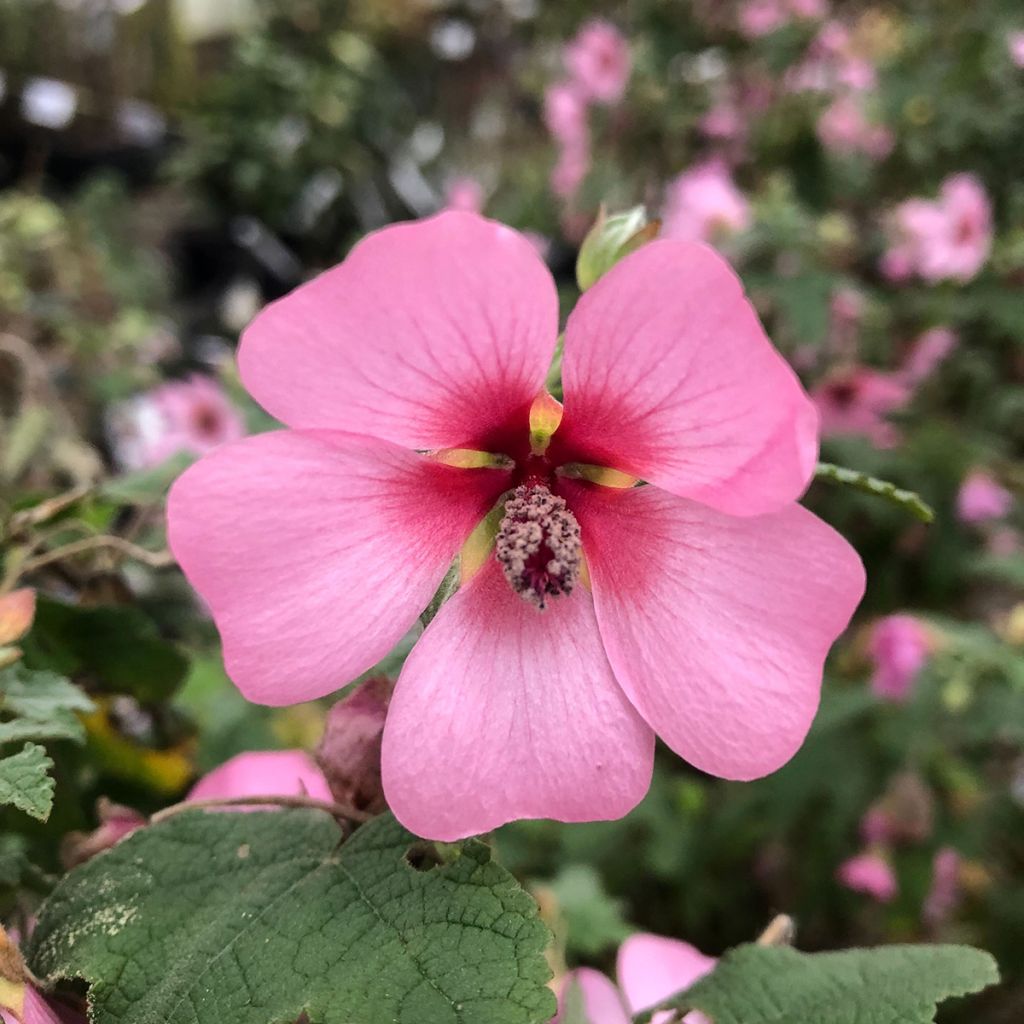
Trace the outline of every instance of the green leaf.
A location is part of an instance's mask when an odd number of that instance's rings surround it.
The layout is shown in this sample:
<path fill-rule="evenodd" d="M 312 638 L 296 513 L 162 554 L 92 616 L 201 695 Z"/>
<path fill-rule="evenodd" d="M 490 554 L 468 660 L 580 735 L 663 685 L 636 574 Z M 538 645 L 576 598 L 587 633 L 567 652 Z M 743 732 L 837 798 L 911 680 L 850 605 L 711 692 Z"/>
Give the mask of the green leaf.
<path fill-rule="evenodd" d="M 6 720 L 0 721 L 0 744 L 28 740 L 55 740 L 66 739 L 81 743 L 85 739 L 84 727 L 74 712 L 90 712 L 94 705 L 79 688 L 63 677 L 48 671 L 32 671 L 19 664 L 0 672 L 0 713 Z"/>
<path fill-rule="evenodd" d="M 174 480 L 196 460 L 195 456 L 186 452 L 179 452 L 157 466 L 112 478 L 101 485 L 98 492 L 102 497 L 119 504 L 144 506 L 162 501 Z"/>
<path fill-rule="evenodd" d="M 318 1024 L 389 1021 L 395 1024 L 547 1024 L 555 1009 L 543 950 L 549 937 L 533 902 L 506 871 L 490 861 L 489 847 L 475 840 L 460 845 L 454 860 L 419 871 L 405 855 L 422 844 L 386 815 L 362 827 L 345 844 L 335 821 L 315 809 L 243 813 L 189 811 L 142 830 L 66 876 L 43 906 L 26 955 L 33 971 L 48 978 L 81 978 L 89 982 L 92 1024 L 254 1024 L 293 1020 L 303 1011 Z"/>
<path fill-rule="evenodd" d="M 151 620 L 139 608 L 124 606 L 81 607 L 66 604 L 39 596 L 32 630 L 21 643 L 27 664 L 36 669 L 48 669 L 70 676 L 87 673 L 104 691 L 129 694 L 146 703 L 167 699 L 181 686 L 188 671 L 188 660 L 174 645 L 161 638 Z"/>
<path fill-rule="evenodd" d="M 660 1004 L 658 1008 L 701 1011 L 720 1024 L 932 1024 L 938 1003 L 945 999 L 979 991 L 1000 980 L 994 958 L 983 952 L 966 946 L 892 946 L 867 950 L 859 949 L 833 953 L 805 954 L 792 949 L 746 945 L 727 953 L 715 970 L 684 993 Z M 637 1024 L 651 1020 L 652 1010 L 636 1015 Z"/>
<path fill-rule="evenodd" d="M 600 875 L 590 865 L 572 864 L 565 867 L 549 885 L 556 898 L 567 925 L 567 947 L 574 951 L 591 958 L 622 942 L 632 931 L 622 916 L 621 904 L 610 896 L 605 889 Z"/>
<path fill-rule="evenodd" d="M 19 753 L 0 759 L 0 804 L 12 805 L 41 821 L 47 820 L 52 806 L 55 783 L 49 772 L 54 766 L 43 747 L 28 742 Z"/>

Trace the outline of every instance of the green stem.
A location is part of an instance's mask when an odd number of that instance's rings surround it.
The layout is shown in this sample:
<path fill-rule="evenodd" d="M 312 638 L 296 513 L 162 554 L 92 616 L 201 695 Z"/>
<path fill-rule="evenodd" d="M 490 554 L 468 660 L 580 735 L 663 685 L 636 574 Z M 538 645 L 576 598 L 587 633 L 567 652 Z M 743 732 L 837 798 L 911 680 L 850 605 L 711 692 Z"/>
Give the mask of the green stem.
<path fill-rule="evenodd" d="M 815 472 L 815 479 L 823 480 L 852 488 L 884 499 L 903 508 L 920 521 L 926 523 L 931 523 L 935 517 L 933 509 L 915 492 L 899 488 L 892 483 L 855 470 L 829 463 L 818 463 Z"/>

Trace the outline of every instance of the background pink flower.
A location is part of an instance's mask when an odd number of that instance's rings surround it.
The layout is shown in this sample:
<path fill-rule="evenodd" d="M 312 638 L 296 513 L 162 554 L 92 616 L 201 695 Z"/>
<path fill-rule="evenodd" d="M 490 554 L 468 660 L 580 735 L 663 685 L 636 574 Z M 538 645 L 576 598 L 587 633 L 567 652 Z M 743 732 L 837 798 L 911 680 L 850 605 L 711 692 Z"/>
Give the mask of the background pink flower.
<path fill-rule="evenodd" d="M 906 384 L 894 375 L 863 366 L 852 365 L 834 370 L 812 389 L 811 396 L 818 411 L 822 436 L 865 436 L 878 448 L 891 448 L 896 442 L 899 434 L 887 419 L 888 415 L 905 405 L 911 393 Z"/>
<path fill-rule="evenodd" d="M 960 873 L 961 857 L 957 850 L 951 847 L 945 847 L 937 851 L 933 860 L 932 881 L 922 909 L 922 918 L 927 925 L 934 929 L 947 922 L 954 912 L 961 897 Z"/>
<path fill-rule="evenodd" d="M 1008 48 L 1011 58 L 1017 67 L 1024 68 L 1024 31 L 1018 31 L 1010 34 L 1007 40 Z"/>
<path fill-rule="evenodd" d="M 747 229 L 752 221 L 748 201 L 734 183 L 728 170 L 720 160 L 710 159 L 677 176 L 668 186 L 663 217 L 662 237 L 691 241 L 710 241 Z"/>
<path fill-rule="evenodd" d="M 448 184 L 445 194 L 445 208 L 473 212 L 482 212 L 485 201 L 484 188 L 478 180 L 469 176 L 464 175 L 452 179 Z"/>
<path fill-rule="evenodd" d="M 566 45 L 563 57 L 566 68 L 573 83 L 585 99 L 602 104 L 613 104 L 622 99 L 629 79 L 632 65 L 628 42 L 619 30 L 608 21 L 597 19 L 584 24 L 573 39 Z"/>
<path fill-rule="evenodd" d="M 748 779 L 776 769 L 801 745 L 817 707 L 823 659 L 862 596 L 864 569 L 845 541 L 796 503 L 816 462 L 816 416 L 792 371 L 770 344 L 731 269 L 707 247 L 668 240 L 651 242 L 627 257 L 584 293 L 565 326 L 563 411 L 541 394 L 559 330 L 555 282 L 529 242 L 511 229 L 471 214 L 452 212 L 369 235 L 341 264 L 263 311 L 243 335 L 239 367 L 248 390 L 289 429 L 227 445 L 192 467 L 174 484 L 168 504 L 169 542 L 189 578 L 209 603 L 222 636 L 227 670 L 248 698 L 268 704 L 292 703 L 333 692 L 380 660 L 417 620 L 469 534 L 502 495 L 508 495 L 494 552 L 484 551 L 412 649 L 395 687 L 383 734 L 383 784 L 390 808 L 413 832 L 451 840 L 524 816 L 584 820 L 619 817 L 638 803 L 650 783 L 655 729 L 675 751 L 707 772 Z M 578 475 L 581 463 L 646 480 L 646 487 L 601 486 Z M 530 421 L 539 407 L 547 411 L 550 440 L 538 451 Z M 592 589 L 576 585 L 582 536 Z M 507 456 L 497 464 L 463 455 L 468 450 Z"/>
<path fill-rule="evenodd" d="M 742 34 L 749 38 L 759 38 L 773 33 L 787 23 L 790 13 L 783 0 L 744 0 L 739 9 L 738 16 L 738 26 Z"/>
<path fill-rule="evenodd" d="M 959 344 L 959 338 L 955 332 L 945 327 L 937 327 L 924 332 L 915 340 L 902 366 L 901 375 L 911 387 L 916 386 L 936 371 L 939 366 Z"/>
<path fill-rule="evenodd" d="M 630 937 L 620 946 L 617 959 L 618 987 L 604 975 L 592 969 L 583 968 L 570 972 L 564 980 L 561 990 L 559 1012 L 551 1023 L 556 1024 L 562 1020 L 570 987 L 576 986 L 583 1003 L 589 1024 L 629 1024 L 632 1016 L 688 988 L 714 969 L 717 959 L 705 955 L 688 943 L 651 934 L 640 933 Z M 707 1024 L 707 1017 L 694 1011 L 683 1018 L 686 1024 Z M 672 1014 L 665 1013 L 654 1015 L 653 1024 L 666 1020 Z"/>
<path fill-rule="evenodd" d="M 880 903 L 889 903 L 898 895 L 898 883 L 892 868 L 887 859 L 878 853 L 867 852 L 851 858 L 844 862 L 837 870 L 837 877 L 841 884 L 852 891 L 865 894 Z"/>
<path fill-rule="evenodd" d="M 981 469 L 975 469 L 962 482 L 957 497 L 957 515 L 962 522 L 973 524 L 980 524 L 1003 518 L 1010 511 L 1013 501 L 1012 495 L 996 481 L 990 473 Z"/>
<path fill-rule="evenodd" d="M 890 615 L 879 620 L 873 627 L 870 642 L 870 654 L 874 664 L 871 686 L 876 695 L 886 700 L 903 701 L 909 697 L 914 682 L 927 661 L 930 649 L 930 640 L 927 630 L 917 619 L 908 615 Z"/>
<path fill-rule="evenodd" d="M 210 377 L 194 374 L 185 379 L 169 382 L 116 408 L 110 420 L 110 433 L 116 459 L 126 469 L 141 469 L 157 465 L 180 451 L 202 455 L 227 442 L 239 439 L 246 433 L 242 415 L 230 402 L 219 383 Z"/>
<path fill-rule="evenodd" d="M 818 118 L 817 131 L 820 140 L 827 149 L 839 155 L 862 154 L 877 160 L 890 154 L 894 144 L 894 137 L 891 131 L 883 125 L 872 123 L 865 114 L 862 101 L 855 96 L 848 93 L 837 97 Z"/>

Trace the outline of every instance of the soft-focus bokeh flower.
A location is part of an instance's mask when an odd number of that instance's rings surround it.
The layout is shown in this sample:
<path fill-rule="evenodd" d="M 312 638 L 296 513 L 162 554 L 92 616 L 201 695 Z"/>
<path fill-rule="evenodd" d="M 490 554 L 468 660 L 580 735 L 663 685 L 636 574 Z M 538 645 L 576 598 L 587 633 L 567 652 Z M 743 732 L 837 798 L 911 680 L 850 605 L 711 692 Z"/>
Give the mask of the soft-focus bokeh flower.
<path fill-rule="evenodd" d="M 1013 504 L 1013 495 L 999 484 L 990 473 L 982 469 L 975 469 L 963 480 L 957 496 L 957 515 L 962 522 L 973 524 L 981 524 L 1000 519 L 1007 515 Z"/>
<path fill-rule="evenodd" d="M 898 882 L 889 861 L 880 852 L 868 851 L 844 861 L 837 870 L 837 878 L 842 885 L 853 891 L 867 895 L 879 903 L 889 903 L 898 895 Z"/>
<path fill-rule="evenodd" d="M 744 0 L 738 11 L 738 26 L 743 35 L 749 38 L 757 38 L 771 34 L 786 24 L 789 19 L 789 12 L 783 0 Z"/>
<path fill-rule="evenodd" d="M 889 219 L 890 245 L 882 260 L 882 270 L 891 280 L 900 281 L 916 275 L 932 283 L 944 280 L 968 281 L 975 277 L 987 260 L 992 244 L 991 208 L 984 187 L 973 174 L 958 174 L 946 179 L 936 200 L 910 199 L 899 205 Z"/>
<path fill-rule="evenodd" d="M 915 341 L 902 365 L 901 374 L 903 378 L 911 387 L 915 387 L 934 373 L 959 344 L 958 334 L 946 327 L 936 327 L 924 332 Z"/>
<path fill-rule="evenodd" d="M 618 987 L 601 972 L 588 968 L 575 969 L 563 979 L 558 1012 L 551 1024 L 562 1022 L 572 990 L 581 1001 L 589 1024 L 628 1024 L 633 1016 L 688 988 L 714 969 L 717 961 L 684 941 L 641 933 L 629 937 L 619 948 L 616 967 Z M 694 1011 L 683 1018 L 684 1024 L 706 1024 L 707 1017 Z M 653 1024 L 658 1024 L 670 1017 L 672 1013 L 661 1013 L 653 1016 Z"/>
<path fill-rule="evenodd" d="M 503 495 L 507 497 L 492 557 L 484 544 L 463 559 L 463 585 L 440 609 L 405 662 L 389 708 L 383 741 L 383 786 L 392 810 L 413 832 L 452 840 L 523 816 L 583 820 L 619 817 L 639 802 L 650 782 L 655 729 L 676 752 L 704 770 L 734 778 L 753 778 L 778 768 L 800 747 L 817 707 L 823 658 L 860 599 L 865 581 L 859 559 L 845 541 L 795 502 L 813 474 L 817 448 L 815 411 L 792 371 L 771 345 L 731 268 L 707 247 L 660 239 L 629 255 L 585 292 L 567 322 L 563 360 L 564 410 L 542 391 L 559 332 L 555 282 L 527 239 L 504 226 L 467 213 L 452 212 L 372 233 L 338 266 L 263 311 L 244 333 L 239 358 L 244 385 L 267 410 L 291 428 L 227 445 L 188 470 L 172 488 L 168 510 L 170 544 L 220 626 L 228 672 L 250 700 L 291 704 L 335 691 L 379 661 L 415 623 L 470 533 Z M 585 552 L 591 589 L 576 585 Z"/>
<path fill-rule="evenodd" d="M 619 102 L 623 97 L 629 78 L 632 64 L 628 41 L 615 26 L 606 20 L 596 19 L 584 24 L 573 39 L 566 45 L 563 57 L 565 66 L 572 82 L 586 101 L 609 105 Z"/>
<path fill-rule="evenodd" d="M 108 429 L 116 460 L 126 470 L 142 469 L 157 465 L 178 452 L 202 455 L 225 443 L 243 437 L 246 431 L 241 413 L 234 407 L 218 382 L 207 376 L 194 374 L 185 379 L 170 381 L 115 408 L 109 420 Z"/>
<path fill-rule="evenodd" d="M 713 241 L 747 229 L 751 222 L 750 207 L 745 197 L 735 184 L 728 169 L 720 159 L 712 158 L 682 173 L 668 185 L 663 216 L 662 237 L 690 241 Z"/>
<path fill-rule="evenodd" d="M 944 847 L 937 851 L 933 860 L 932 881 L 922 909 L 922 918 L 927 925 L 934 929 L 940 927 L 948 921 L 956 909 L 961 897 L 960 873 L 961 859 L 959 852 L 951 847 Z"/>
<path fill-rule="evenodd" d="M 894 614 L 880 619 L 872 628 L 869 647 L 869 653 L 874 664 L 871 685 L 875 694 L 884 699 L 898 702 L 907 700 L 911 694 L 914 682 L 927 661 L 931 647 L 928 631 L 920 621 L 910 615 Z"/>
<path fill-rule="evenodd" d="M 848 365 L 832 371 L 812 389 L 811 396 L 819 412 L 821 436 L 864 436 L 879 448 L 890 448 L 897 442 L 899 434 L 886 417 L 906 404 L 912 392 L 898 376 L 859 365 Z"/>
<path fill-rule="evenodd" d="M 1024 68 L 1024 31 L 1018 31 L 1010 34 L 1007 40 L 1008 47 L 1011 58 L 1017 67 Z"/>
<path fill-rule="evenodd" d="M 892 133 L 886 126 L 871 122 L 865 114 L 863 100 L 855 95 L 847 93 L 839 96 L 820 115 L 817 126 L 817 133 L 824 146 L 835 154 L 843 156 L 861 154 L 876 160 L 884 158 L 891 152 L 895 141 Z"/>

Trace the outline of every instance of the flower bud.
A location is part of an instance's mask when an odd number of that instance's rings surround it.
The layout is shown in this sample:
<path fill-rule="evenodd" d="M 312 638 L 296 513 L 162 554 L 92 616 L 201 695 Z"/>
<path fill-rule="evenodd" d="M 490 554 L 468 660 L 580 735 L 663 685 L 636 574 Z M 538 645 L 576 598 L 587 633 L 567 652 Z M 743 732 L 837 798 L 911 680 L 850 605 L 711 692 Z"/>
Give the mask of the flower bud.
<path fill-rule="evenodd" d="M 35 592 L 31 589 L 25 588 L 0 596 L 0 669 L 20 659 L 21 650 L 12 645 L 28 632 L 31 627 L 35 613 Z"/>
<path fill-rule="evenodd" d="M 381 781 L 381 740 L 392 684 L 385 677 L 369 679 L 348 696 L 334 705 L 328 713 L 324 733 L 315 756 L 335 799 L 340 803 L 373 813 L 382 811 L 386 808 Z"/>
<path fill-rule="evenodd" d="M 619 261 L 656 236 L 660 228 L 660 221 L 648 222 L 645 208 L 641 204 L 627 211 L 609 216 L 602 205 L 597 219 L 584 239 L 577 258 L 576 275 L 579 288 L 584 291 L 590 287 Z"/>
<path fill-rule="evenodd" d="M 62 840 L 60 854 L 65 868 L 69 870 L 107 849 L 146 823 L 146 818 L 134 809 L 114 803 L 102 796 L 97 803 L 98 828 L 89 833 L 78 831 L 68 833 Z"/>

